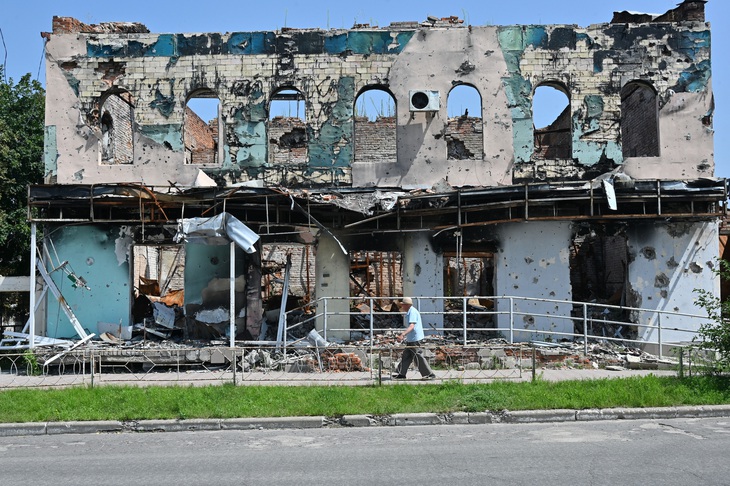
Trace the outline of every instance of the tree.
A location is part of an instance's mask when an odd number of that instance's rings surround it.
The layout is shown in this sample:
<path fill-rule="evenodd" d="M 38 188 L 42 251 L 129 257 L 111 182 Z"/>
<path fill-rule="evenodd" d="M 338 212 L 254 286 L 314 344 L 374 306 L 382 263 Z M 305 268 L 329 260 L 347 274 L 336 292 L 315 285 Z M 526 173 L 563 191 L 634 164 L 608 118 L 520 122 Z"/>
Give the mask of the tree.
<path fill-rule="evenodd" d="M 723 300 L 710 291 L 702 289 L 694 289 L 697 296 L 697 304 L 707 312 L 711 322 L 702 324 L 698 331 L 699 341 L 699 347 L 717 353 L 718 359 L 713 365 L 714 371 L 725 371 L 730 370 L 730 300 Z M 720 259 L 717 266 L 714 270 L 721 280 L 726 281 L 730 280 L 730 261 Z"/>
<path fill-rule="evenodd" d="M 0 64 L 0 249 L 0 275 L 27 275 L 29 271 L 29 255 L 30 229 L 27 219 L 27 185 L 42 182 L 43 172 L 43 151 L 45 94 L 40 82 L 31 79 L 31 74 L 24 75 L 16 85 L 12 78 L 5 82 L 4 69 Z M 4 315 L 10 306 L 18 311 L 27 309 L 27 304 L 18 306 L 18 297 L 0 293 L 0 303 Z"/>

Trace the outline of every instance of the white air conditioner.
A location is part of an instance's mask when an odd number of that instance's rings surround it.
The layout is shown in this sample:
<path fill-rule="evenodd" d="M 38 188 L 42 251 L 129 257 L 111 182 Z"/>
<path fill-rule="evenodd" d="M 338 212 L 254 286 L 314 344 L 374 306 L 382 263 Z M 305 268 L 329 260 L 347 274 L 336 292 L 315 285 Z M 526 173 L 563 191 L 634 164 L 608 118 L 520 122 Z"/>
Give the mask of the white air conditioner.
<path fill-rule="evenodd" d="M 432 112 L 439 111 L 440 105 L 440 97 L 438 91 L 424 90 L 411 90 L 409 93 L 409 110 L 412 112 Z"/>

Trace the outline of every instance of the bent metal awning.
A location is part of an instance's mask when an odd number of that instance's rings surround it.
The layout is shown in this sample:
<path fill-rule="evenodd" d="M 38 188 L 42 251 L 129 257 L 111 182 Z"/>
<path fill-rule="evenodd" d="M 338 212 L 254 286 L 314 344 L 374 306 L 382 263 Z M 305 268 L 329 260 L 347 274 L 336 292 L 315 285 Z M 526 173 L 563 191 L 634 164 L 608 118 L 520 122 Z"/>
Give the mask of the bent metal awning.
<path fill-rule="evenodd" d="M 405 192 L 397 188 L 309 188 L 291 189 L 246 187 L 206 188 L 148 187 L 136 184 L 58 185 L 33 185 L 29 192 L 29 221 L 55 224 L 84 223 L 111 223 L 167 226 L 186 219 L 210 220 L 214 214 L 227 213 L 243 221 L 266 242 L 313 230 L 373 235 L 407 231 L 430 230 L 436 232 L 453 229 L 481 228 L 502 223 L 540 220 L 607 221 L 644 219 L 714 219 L 725 215 L 728 196 L 727 179 L 667 180 L 624 180 L 612 178 L 609 185 L 602 180 L 582 181 L 544 182 L 483 188 L 446 188 Z"/>
<path fill-rule="evenodd" d="M 256 252 L 255 244 L 259 239 L 258 235 L 239 220 L 230 214 L 225 212 L 209 218 L 196 217 L 178 220 L 178 229 L 174 239 L 177 243 L 183 241 L 189 243 L 211 245 L 218 245 L 227 244 L 232 241 L 247 253 L 251 254 Z"/>

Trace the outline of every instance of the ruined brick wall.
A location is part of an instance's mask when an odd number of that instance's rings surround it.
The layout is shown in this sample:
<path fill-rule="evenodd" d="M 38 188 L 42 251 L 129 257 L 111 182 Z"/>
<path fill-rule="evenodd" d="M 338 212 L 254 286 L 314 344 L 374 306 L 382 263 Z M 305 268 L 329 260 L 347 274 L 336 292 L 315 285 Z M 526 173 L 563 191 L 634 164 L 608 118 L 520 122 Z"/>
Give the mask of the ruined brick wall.
<path fill-rule="evenodd" d="M 656 114 L 656 97 L 651 88 L 639 85 L 634 85 L 622 96 L 621 111 L 622 115 L 621 123 L 622 148 L 624 157 L 651 157 L 659 155 L 659 138 Z"/>
<path fill-rule="evenodd" d="M 309 245 L 279 243 L 275 244 L 264 244 L 262 248 L 262 266 L 264 273 L 262 280 L 264 302 L 274 296 L 280 296 L 283 289 L 283 280 L 285 273 L 284 269 L 287 261 L 287 255 L 291 255 L 292 264 L 289 285 L 289 294 L 305 299 L 313 295 L 315 283 L 315 257 L 313 249 Z"/>
<path fill-rule="evenodd" d="M 131 22 L 108 22 L 90 25 L 82 22 L 74 18 L 68 17 L 62 17 L 54 16 L 52 20 L 53 33 L 77 33 L 81 32 L 86 33 L 148 33 L 149 31 L 143 24 Z"/>
<path fill-rule="evenodd" d="M 532 160 L 566 159 L 572 158 L 572 151 L 571 120 L 569 108 L 566 108 L 557 118 L 555 121 L 545 128 L 535 129 L 535 133 L 534 152 L 532 156 Z"/>
<path fill-rule="evenodd" d="M 185 105 L 191 94 L 205 89 L 221 101 L 222 157 L 202 168 L 210 177 L 231 183 L 261 178 L 266 184 L 380 186 L 427 189 L 445 178 L 453 187 L 503 185 L 525 180 L 589 179 L 623 165 L 626 173 L 637 178 L 699 178 L 713 175 L 710 39 L 709 26 L 701 21 L 598 24 L 583 28 L 572 25 L 470 26 L 454 22 L 340 30 L 298 30 L 197 34 L 152 34 L 135 25 L 107 24 L 88 26 L 72 20 L 56 19 L 47 46 L 46 182 L 93 183 L 136 180 L 151 185 L 166 185 L 169 179 L 184 188 L 195 181 L 200 166 L 185 163 L 184 129 Z M 570 101 L 570 157 L 552 159 L 541 167 L 534 159 L 535 143 L 531 106 L 533 89 L 541 84 L 562 85 Z M 659 156 L 624 157 L 621 133 L 621 91 L 625 85 L 640 79 L 657 93 Z M 136 102 L 134 113 L 134 160 L 123 167 L 99 165 L 99 144 L 87 142 L 101 136 L 95 111 L 108 92 L 129 92 Z M 396 156 L 374 153 L 356 141 L 354 107 L 357 94 L 372 88 L 387 89 L 396 103 Z M 299 150 L 272 151 L 271 139 L 282 140 L 268 114 L 271 99 L 283 88 L 301 92 L 305 108 L 306 159 Z M 483 140 L 482 153 L 454 135 L 444 101 L 453 85 L 472 85 L 489 104 L 483 108 L 481 129 Z M 436 111 L 410 111 L 410 93 L 426 89 L 442 98 Z"/>
<path fill-rule="evenodd" d="M 109 125 L 105 128 L 110 131 L 102 138 L 102 163 L 111 164 L 131 164 L 133 161 L 133 107 L 129 102 L 124 100 L 121 96 L 114 94 L 108 97 L 105 101 L 101 112 L 102 124 L 103 128 L 105 125 L 104 121 L 109 119 Z"/>
<path fill-rule="evenodd" d="M 355 145 L 355 161 L 362 162 L 390 162 L 395 161 L 397 156 L 396 147 L 396 121 L 395 117 L 377 117 L 373 122 L 364 117 L 356 117 L 354 121 L 355 125 L 354 129 Z"/>
<path fill-rule="evenodd" d="M 184 129 L 186 162 L 188 164 L 215 164 L 217 159 L 217 149 L 218 145 L 217 136 L 217 120 L 211 121 L 210 125 L 204 121 L 190 108 L 185 107 L 185 125 Z"/>
<path fill-rule="evenodd" d="M 471 117 L 455 117 L 449 119 L 447 124 L 445 137 L 447 142 L 447 158 L 460 160 L 469 159 L 474 159 L 481 160 L 484 154 L 483 145 L 483 124 L 481 118 Z"/>
<path fill-rule="evenodd" d="M 304 121 L 299 118 L 293 117 L 275 117 L 269 121 L 268 131 L 269 143 L 269 164 L 276 166 L 284 166 L 288 165 L 302 167 L 306 167 L 307 157 L 307 145 L 306 126 Z"/>

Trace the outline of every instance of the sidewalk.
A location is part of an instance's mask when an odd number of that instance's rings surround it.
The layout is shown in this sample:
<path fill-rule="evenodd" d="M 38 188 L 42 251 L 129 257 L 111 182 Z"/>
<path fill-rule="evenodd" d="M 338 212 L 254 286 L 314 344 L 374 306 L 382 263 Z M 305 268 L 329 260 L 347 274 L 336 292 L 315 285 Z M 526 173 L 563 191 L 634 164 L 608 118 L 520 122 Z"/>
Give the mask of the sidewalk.
<path fill-rule="evenodd" d="M 431 425 L 566 422 L 612 420 L 653 419 L 719 417 L 730 417 L 730 405 L 654 408 L 627 408 L 572 410 L 542 410 L 518 411 L 396 414 L 379 416 L 371 415 L 351 415 L 340 417 L 315 416 L 307 417 L 165 420 L 82 422 L 59 422 L 0 424 L 0 437 L 39 435 L 134 432 L 169 432 L 192 431 L 317 428 Z M 673 376 L 677 373 L 669 370 L 647 370 L 563 369 L 542 369 L 535 372 L 539 379 L 550 381 L 621 378 L 646 375 Z M 383 378 L 382 385 L 409 384 L 420 384 L 425 385 L 443 382 L 445 377 L 441 376 L 432 381 L 421 381 L 416 372 L 411 372 L 412 380 L 398 381 Z M 269 385 L 283 384 L 302 385 L 324 384 L 322 380 L 317 381 L 297 380 L 284 383 L 280 381 L 268 381 Z M 359 385 L 359 380 L 331 381 L 331 385 Z M 532 378 L 531 370 L 511 379 L 529 382 Z M 242 387 L 250 384 L 261 385 L 261 380 L 243 380 L 239 383 Z M 505 377 L 495 377 L 491 379 L 474 380 L 480 382 L 488 382 Z M 128 384 L 132 382 L 133 376 L 118 382 Z M 153 384 L 163 385 L 167 382 L 155 380 Z"/>
<path fill-rule="evenodd" d="M 371 372 L 318 373 L 304 372 L 238 372 L 235 377 L 230 370 L 209 370 L 202 372 L 197 371 L 133 373 L 107 373 L 68 375 L 22 376 L 10 374 L 0 374 L 0 390 L 31 387 L 40 388 L 60 388 L 72 386 L 96 386 L 115 385 L 156 386 L 186 385 L 193 386 L 219 385 L 225 383 L 235 383 L 240 386 L 254 385 L 291 386 L 331 385 L 362 386 L 377 383 L 377 373 Z M 402 384 L 419 384 L 438 383 L 450 380 L 462 381 L 466 383 L 489 383 L 496 380 L 517 381 L 532 381 L 532 369 L 470 370 L 435 371 L 437 378 L 431 381 L 422 381 L 417 371 L 410 371 L 407 380 L 391 380 L 389 369 L 383 369 L 381 377 L 381 385 Z M 635 370 L 625 369 L 617 371 L 602 369 L 578 369 L 562 368 L 558 369 L 538 368 L 535 374 L 537 379 L 549 381 L 615 378 L 653 374 L 659 376 L 675 376 L 677 371 L 669 370 Z"/>

